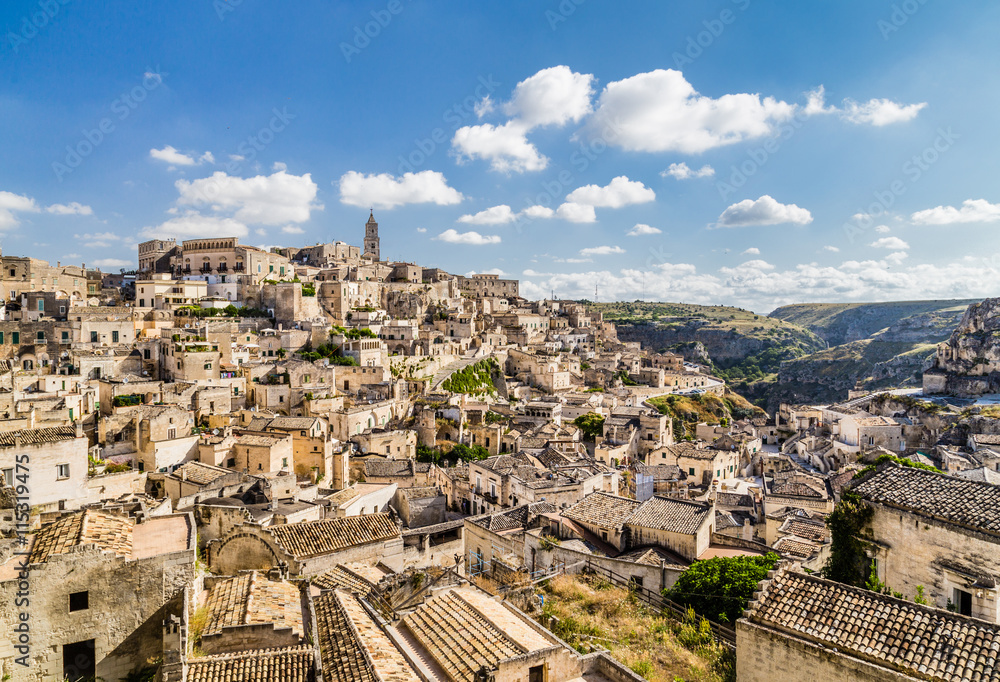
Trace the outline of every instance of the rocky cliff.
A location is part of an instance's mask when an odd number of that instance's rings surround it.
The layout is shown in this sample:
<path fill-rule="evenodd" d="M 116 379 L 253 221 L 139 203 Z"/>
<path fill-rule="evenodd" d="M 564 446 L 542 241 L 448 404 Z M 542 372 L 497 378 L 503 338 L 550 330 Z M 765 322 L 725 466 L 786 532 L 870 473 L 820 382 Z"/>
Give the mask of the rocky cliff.
<path fill-rule="evenodd" d="M 924 383 L 925 391 L 952 393 L 958 395 L 977 395 L 1000 392 L 1000 298 L 991 298 L 969 306 L 957 327 L 946 342 L 939 344 L 933 365 L 925 375 Z"/>

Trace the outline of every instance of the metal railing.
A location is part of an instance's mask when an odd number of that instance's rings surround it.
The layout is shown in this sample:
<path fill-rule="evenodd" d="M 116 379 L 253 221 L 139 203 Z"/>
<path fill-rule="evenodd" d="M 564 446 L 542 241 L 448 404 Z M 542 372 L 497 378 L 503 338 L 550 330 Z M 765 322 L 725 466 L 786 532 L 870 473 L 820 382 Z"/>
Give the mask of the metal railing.
<path fill-rule="evenodd" d="M 661 594 L 638 584 L 632 578 L 623 576 L 605 567 L 597 565 L 588 559 L 586 570 L 594 574 L 607 579 L 612 583 L 634 592 L 638 598 L 661 613 L 668 613 L 681 619 L 687 617 L 687 607 L 677 603 L 665 597 Z M 706 619 L 711 628 L 713 639 L 720 644 L 735 650 L 736 646 L 736 633 L 734 629 Z"/>

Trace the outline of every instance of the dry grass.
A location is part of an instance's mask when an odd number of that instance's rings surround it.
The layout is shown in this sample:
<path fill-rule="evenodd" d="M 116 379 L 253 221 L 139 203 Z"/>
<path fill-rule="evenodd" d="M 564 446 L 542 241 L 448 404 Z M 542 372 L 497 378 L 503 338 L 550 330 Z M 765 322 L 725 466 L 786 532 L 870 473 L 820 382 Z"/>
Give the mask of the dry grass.
<path fill-rule="evenodd" d="M 560 620 L 554 627 L 555 633 L 573 646 L 583 651 L 590 651 L 596 646 L 606 648 L 611 655 L 651 682 L 699 681 L 712 682 L 724 680 L 719 663 L 724 653 L 694 619 L 683 623 L 659 615 L 651 611 L 626 590 L 616 587 L 598 578 L 562 575 L 551 580 L 544 589 L 545 599 L 544 616 L 555 616 Z"/>

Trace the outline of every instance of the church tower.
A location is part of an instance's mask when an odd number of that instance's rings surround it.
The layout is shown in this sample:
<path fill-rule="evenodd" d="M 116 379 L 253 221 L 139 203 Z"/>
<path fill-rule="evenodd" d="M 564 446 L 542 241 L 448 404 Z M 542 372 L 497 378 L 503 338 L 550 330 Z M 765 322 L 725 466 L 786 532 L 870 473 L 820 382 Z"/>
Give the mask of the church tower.
<path fill-rule="evenodd" d="M 370 216 L 365 226 L 365 233 L 363 257 L 370 258 L 374 261 L 380 261 L 380 242 L 378 234 L 378 225 L 373 216 L 373 212 L 370 212 Z"/>

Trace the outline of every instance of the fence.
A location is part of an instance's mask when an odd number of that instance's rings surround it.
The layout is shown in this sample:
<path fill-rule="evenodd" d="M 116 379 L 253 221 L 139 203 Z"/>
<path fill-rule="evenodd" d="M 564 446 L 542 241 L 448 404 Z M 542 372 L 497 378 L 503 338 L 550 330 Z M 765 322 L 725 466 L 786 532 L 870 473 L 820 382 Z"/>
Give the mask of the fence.
<path fill-rule="evenodd" d="M 683 619 L 687 613 L 687 608 L 663 596 L 659 593 L 644 587 L 631 578 L 619 574 L 607 568 L 588 561 L 587 566 L 585 570 L 608 580 L 612 583 L 630 590 L 634 592 L 638 598 L 661 613 L 668 613 Z M 715 641 L 733 650 L 736 648 L 736 633 L 733 629 L 709 620 L 705 619 L 709 624 Z"/>

